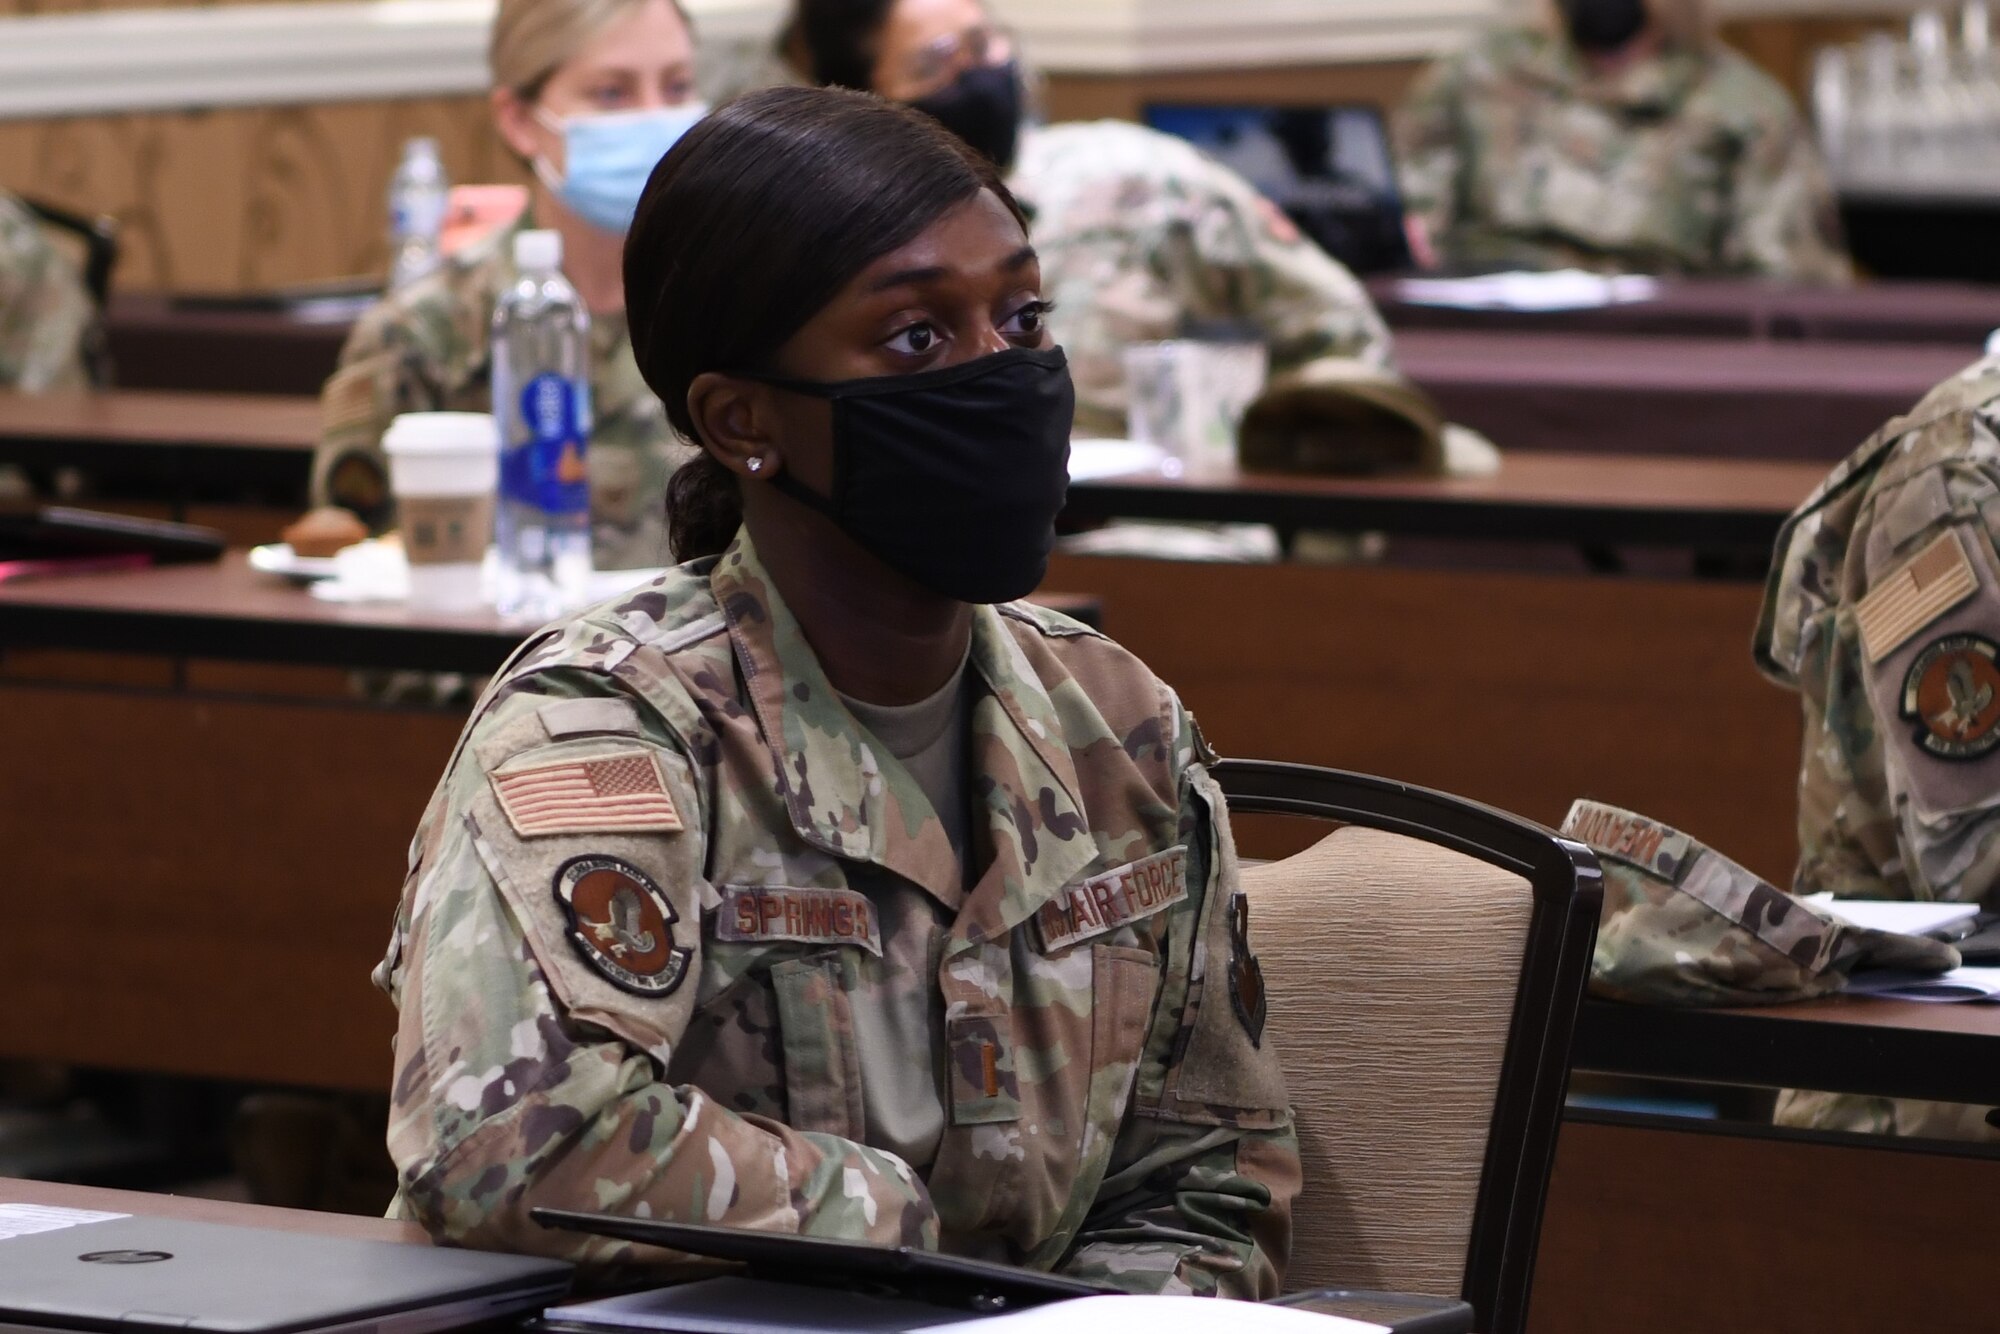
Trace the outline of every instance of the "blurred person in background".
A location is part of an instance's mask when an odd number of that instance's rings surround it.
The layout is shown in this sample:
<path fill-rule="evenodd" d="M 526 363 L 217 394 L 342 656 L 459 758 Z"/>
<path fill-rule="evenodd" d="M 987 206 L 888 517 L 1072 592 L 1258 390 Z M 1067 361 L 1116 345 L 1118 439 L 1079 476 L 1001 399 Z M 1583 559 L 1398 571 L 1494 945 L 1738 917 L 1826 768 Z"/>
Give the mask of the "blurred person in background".
<path fill-rule="evenodd" d="M 74 264 L 51 243 L 38 219 L 19 198 L 0 190 L 0 388 L 33 391 L 87 385 L 85 348 L 95 317 L 92 301 Z"/>
<path fill-rule="evenodd" d="M 489 46 L 494 124 L 504 141 L 534 172 L 527 217 L 448 260 L 435 272 L 384 299 L 358 323 L 323 394 L 324 431 L 314 468 L 314 503 L 345 506 L 378 530 L 393 519 L 381 439 L 393 417 L 406 411 L 490 410 L 490 323 L 498 296 L 515 278 L 513 237 L 528 226 L 554 229 L 563 235 L 563 271 L 592 314 L 591 353 L 594 424 L 588 454 L 595 567 L 605 570 L 667 564 L 663 506 L 667 478 L 692 451 L 675 438 L 659 402 L 646 387 L 635 365 L 626 326 L 621 271 L 625 235 L 651 168 L 705 110 L 696 93 L 693 33 L 676 0 L 499 0 Z"/>
<path fill-rule="evenodd" d="M 1395 125 L 1414 253 L 1426 265 L 1465 269 L 1578 267 L 1605 272 L 1753 276 L 1835 284 L 1851 280 L 1830 183 L 1809 131 L 1785 90 L 1746 59 L 1721 45 L 1707 0 L 1537 0 L 1537 20 L 1497 27 L 1423 75 Z"/>
<path fill-rule="evenodd" d="M 1343 358 L 1386 366 L 1391 355 L 1388 331 L 1360 284 L 1245 180 L 1181 140 L 1128 122 L 1110 120 L 1042 126 L 1030 124 L 1023 72 L 1014 41 L 978 0 L 797 0 L 782 42 L 794 66 L 816 84 L 861 89 L 926 112 L 1005 172 L 1008 185 L 1030 216 L 1055 335 L 1068 351 L 1078 395 L 1077 431 L 1086 435 L 1124 433 L 1127 399 L 1122 353 L 1129 344 L 1181 337 L 1192 326 L 1234 324 L 1253 331 L 1268 346 L 1273 372 L 1295 370 L 1319 358 Z"/>

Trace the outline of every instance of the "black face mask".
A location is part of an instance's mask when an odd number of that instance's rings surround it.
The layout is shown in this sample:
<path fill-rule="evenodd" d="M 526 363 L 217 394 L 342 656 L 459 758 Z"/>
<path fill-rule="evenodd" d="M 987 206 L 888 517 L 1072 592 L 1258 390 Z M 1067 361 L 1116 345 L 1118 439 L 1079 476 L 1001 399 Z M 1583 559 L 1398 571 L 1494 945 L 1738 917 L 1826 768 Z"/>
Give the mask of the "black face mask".
<path fill-rule="evenodd" d="M 1002 64 L 965 69 L 951 85 L 909 105 L 935 118 L 962 141 L 994 163 L 1003 174 L 1011 169 L 1017 148 L 1023 101 L 1019 64 L 1011 60 Z"/>
<path fill-rule="evenodd" d="M 1578 48 L 1587 52 L 1601 53 L 1614 51 L 1624 46 L 1642 31 L 1649 19 L 1645 0 L 1561 0 L 1561 7 L 1571 39 Z"/>
<path fill-rule="evenodd" d="M 947 597 L 969 603 L 998 603 L 1026 596 L 1042 581 L 1054 542 L 1054 522 L 1066 499 L 1068 455 L 1076 399 L 1065 355 L 1057 350 L 1012 349 L 936 371 L 829 383 L 745 377 L 832 402 L 833 483 L 830 497 L 813 492 L 786 470 L 771 478 L 773 487 L 828 517 L 863 548 L 910 579 Z"/>

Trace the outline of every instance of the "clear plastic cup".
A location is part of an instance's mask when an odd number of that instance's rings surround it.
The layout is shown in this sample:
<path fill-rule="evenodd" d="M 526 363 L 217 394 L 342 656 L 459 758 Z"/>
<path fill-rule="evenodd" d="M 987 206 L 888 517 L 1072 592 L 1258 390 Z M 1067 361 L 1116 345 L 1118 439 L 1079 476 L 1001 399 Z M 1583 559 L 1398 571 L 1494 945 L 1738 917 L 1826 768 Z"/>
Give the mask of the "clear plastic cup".
<path fill-rule="evenodd" d="M 440 412 L 407 414 L 395 418 L 383 440 L 410 579 L 409 603 L 414 609 L 465 610 L 483 606 L 482 565 L 493 536 L 495 498 L 498 480 L 499 436 L 492 416 L 478 413 Z"/>
<path fill-rule="evenodd" d="M 1245 412 L 1261 391 L 1268 372 L 1268 350 L 1259 342 L 1184 339 L 1131 345 L 1122 353 L 1128 394 L 1128 432 L 1130 439 L 1160 447 L 1168 457 L 1162 471 L 1178 476 L 1187 469 L 1224 468 L 1234 463 L 1236 435 Z"/>

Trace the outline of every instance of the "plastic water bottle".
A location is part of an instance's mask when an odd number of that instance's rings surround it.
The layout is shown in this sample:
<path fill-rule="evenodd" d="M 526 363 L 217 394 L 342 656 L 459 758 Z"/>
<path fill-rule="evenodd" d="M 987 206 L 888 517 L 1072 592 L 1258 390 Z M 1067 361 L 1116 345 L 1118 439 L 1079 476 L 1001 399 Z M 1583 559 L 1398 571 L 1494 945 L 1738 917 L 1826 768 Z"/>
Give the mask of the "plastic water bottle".
<path fill-rule="evenodd" d="M 514 258 L 519 277 L 499 297 L 492 325 L 492 410 L 502 438 L 496 537 L 499 558 L 497 600 L 503 614 L 549 619 L 585 603 L 592 570 L 589 493 L 585 456 L 592 425 L 588 311 L 561 272 L 562 237 L 555 231 L 524 231 L 514 238 Z"/>
<path fill-rule="evenodd" d="M 389 290 L 398 290 L 435 269 L 440 262 L 439 241 L 447 206 L 449 187 L 435 138 L 417 137 L 406 141 L 401 162 L 391 180 L 389 199 L 391 262 Z"/>

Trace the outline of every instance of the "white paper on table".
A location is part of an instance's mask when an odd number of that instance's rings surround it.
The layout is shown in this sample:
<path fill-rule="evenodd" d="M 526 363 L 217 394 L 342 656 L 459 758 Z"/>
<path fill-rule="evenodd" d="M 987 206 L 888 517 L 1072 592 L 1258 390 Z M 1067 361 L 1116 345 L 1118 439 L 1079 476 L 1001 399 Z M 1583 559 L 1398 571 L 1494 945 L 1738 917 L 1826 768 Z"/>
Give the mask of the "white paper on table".
<path fill-rule="evenodd" d="M 409 597 L 409 566 L 400 543 L 373 539 L 344 548 L 332 557 L 333 575 L 310 586 L 309 591 L 317 599 L 338 603 L 403 602 Z M 596 603 L 664 575 L 665 567 L 594 571 L 587 592 L 588 602 Z M 482 567 L 482 584 L 489 602 L 497 585 L 497 552 L 489 547 Z"/>
<path fill-rule="evenodd" d="M 970 1311 L 959 1311 L 909 1300 L 748 1277 L 725 1276 L 563 1306 L 547 1311 L 548 1317 L 607 1330 L 665 1331 L 669 1334 L 900 1334 L 937 1325 L 976 1323 L 981 1317 Z"/>
<path fill-rule="evenodd" d="M 1124 439 L 1096 438 L 1076 438 L 1071 441 L 1069 476 L 1072 481 L 1087 481 L 1132 474 L 1156 471 L 1167 458 L 1166 451 L 1157 445 Z"/>
<path fill-rule="evenodd" d="M 950 1334 L 1210 1334 L 1388 1334 L 1387 1326 L 1291 1308 L 1186 1296 L 1097 1296 L 1058 1301 L 1002 1315 L 986 1316 L 911 1301 L 752 1278 L 723 1277 L 551 1309 L 549 1317 L 598 1329 L 670 1332 L 674 1334 L 891 1334 L 950 1325 Z"/>
<path fill-rule="evenodd" d="M 1940 974 L 1920 974 L 1890 970 L 1858 972 L 1850 977 L 1847 988 L 1850 994 L 1935 1003 L 1972 1002 L 2000 1002 L 2000 967 L 1965 966 Z"/>
<path fill-rule="evenodd" d="M 952 1334 L 1107 1334 L 1390 1334 L 1387 1326 L 1321 1313 L 1255 1302 L 1235 1302 L 1188 1296 L 1107 1295 L 1062 1301 L 958 1325 Z"/>
<path fill-rule="evenodd" d="M 1661 287 L 1657 279 L 1642 275 L 1603 275 L 1575 269 L 1546 272 L 1510 272 L 1462 278 L 1407 278 L 1397 283 L 1397 297 L 1411 304 L 1474 310 L 1503 310 L 1541 312 L 1590 309 L 1657 299 Z"/>
<path fill-rule="evenodd" d="M 60 1230 L 76 1226 L 125 1218 L 127 1214 L 21 1203 L 0 1203 L 0 1240 Z"/>
<path fill-rule="evenodd" d="M 1977 904 L 1959 903 L 1848 899 L 1836 899 L 1832 894 L 1823 892 L 1806 896 L 1804 901 L 1850 925 L 1906 934 L 1921 935 L 1971 919 L 1980 911 Z"/>

